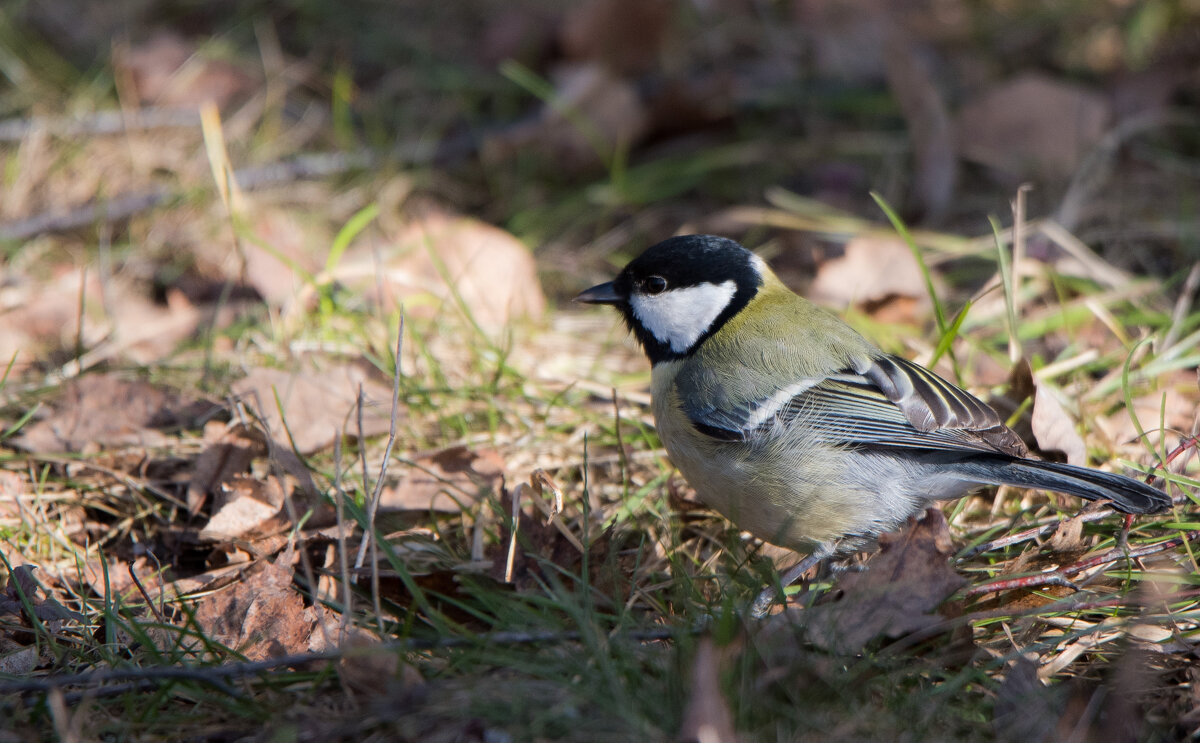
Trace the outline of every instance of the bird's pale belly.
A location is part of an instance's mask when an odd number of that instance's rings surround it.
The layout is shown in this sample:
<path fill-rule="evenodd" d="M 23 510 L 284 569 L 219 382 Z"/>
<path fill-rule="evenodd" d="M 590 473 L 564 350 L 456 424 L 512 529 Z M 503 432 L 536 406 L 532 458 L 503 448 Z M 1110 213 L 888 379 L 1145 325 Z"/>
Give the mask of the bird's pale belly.
<path fill-rule="evenodd" d="M 750 442 L 723 442 L 702 435 L 681 415 L 660 415 L 655 404 L 659 434 L 672 461 L 705 504 L 713 508 L 742 529 L 767 542 L 802 552 L 831 552 L 840 547 L 856 547 L 877 534 L 898 528 L 909 516 L 919 513 L 928 501 L 958 495 L 970 488 L 970 484 L 929 482 L 929 500 L 909 496 L 923 488 L 911 486 L 927 474 L 914 471 L 901 460 L 833 448 L 798 427 Z"/>

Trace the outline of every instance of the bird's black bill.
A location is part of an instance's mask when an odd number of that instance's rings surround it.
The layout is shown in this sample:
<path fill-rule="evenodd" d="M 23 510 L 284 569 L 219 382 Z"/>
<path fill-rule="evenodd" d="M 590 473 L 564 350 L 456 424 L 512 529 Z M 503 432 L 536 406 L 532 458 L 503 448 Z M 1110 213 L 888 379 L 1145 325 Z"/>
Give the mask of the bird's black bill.
<path fill-rule="evenodd" d="M 626 301 L 626 297 L 617 292 L 614 286 L 613 282 L 607 282 L 588 289 L 576 296 L 573 301 L 594 304 L 619 304 Z"/>

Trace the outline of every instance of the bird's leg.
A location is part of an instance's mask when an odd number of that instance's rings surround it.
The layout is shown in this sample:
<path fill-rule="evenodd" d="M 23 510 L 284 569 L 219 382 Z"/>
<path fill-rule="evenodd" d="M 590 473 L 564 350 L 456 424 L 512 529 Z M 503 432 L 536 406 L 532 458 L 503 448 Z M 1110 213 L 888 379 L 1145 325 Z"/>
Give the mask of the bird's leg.
<path fill-rule="evenodd" d="M 756 619 L 764 617 L 783 590 L 793 583 L 815 566 L 819 565 L 828 555 L 821 552 L 816 552 L 807 556 L 787 570 L 780 578 L 778 584 L 768 585 L 757 597 L 751 607 L 751 616 Z M 786 603 L 786 595 L 783 599 Z"/>

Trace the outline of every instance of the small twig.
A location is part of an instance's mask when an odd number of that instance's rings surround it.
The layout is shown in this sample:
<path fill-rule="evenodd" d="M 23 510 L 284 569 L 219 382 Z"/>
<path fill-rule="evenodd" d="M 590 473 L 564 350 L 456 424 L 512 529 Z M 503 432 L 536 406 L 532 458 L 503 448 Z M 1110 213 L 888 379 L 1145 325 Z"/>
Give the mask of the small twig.
<path fill-rule="evenodd" d="M 335 514 L 337 527 L 337 542 L 338 560 L 341 573 L 341 584 L 343 600 L 338 638 L 345 638 L 353 608 L 353 595 L 349 573 L 350 569 L 346 540 L 347 536 L 344 511 L 346 494 L 342 486 L 342 442 L 345 432 L 343 427 L 335 441 L 334 454 L 334 469 L 333 491 L 336 502 Z"/>
<path fill-rule="evenodd" d="M 958 558 L 958 562 L 966 561 L 982 553 L 1041 538 L 1053 532 L 1063 522 L 1058 517 L 1045 523 L 1019 532 L 994 539 L 975 546 L 962 553 Z M 1083 512 L 1072 518 L 1078 518 L 1084 523 L 1089 523 L 1103 519 L 1113 515 L 1115 511 L 1109 508 L 1105 508 L 1100 510 L 1088 512 Z"/>
<path fill-rule="evenodd" d="M 507 552 L 504 579 L 504 583 L 512 583 L 515 563 L 515 558 L 518 542 L 518 535 L 521 511 L 521 504 L 523 493 L 531 487 L 526 484 L 520 483 L 510 492 L 511 502 L 511 517 L 510 538 Z"/>
<path fill-rule="evenodd" d="M 1128 599 L 1123 597 L 1105 599 L 1089 600 L 1066 600 L 1015 611 L 1003 608 L 970 613 L 941 621 L 899 639 L 880 650 L 880 656 L 894 655 L 922 642 L 957 628 L 978 622 L 999 619 L 1015 619 L 1023 617 L 1091 611 L 1102 608 L 1122 606 L 1128 604 Z M 1164 596 L 1157 599 L 1163 603 L 1193 598 L 1200 596 L 1200 589 L 1193 589 Z"/>
<path fill-rule="evenodd" d="M 199 128 L 200 121 L 198 112 L 193 108 L 148 107 L 130 111 L 114 110 L 98 111 L 82 117 L 36 117 L 17 119 L 10 119 L 0 122 L 0 142 L 19 142 L 35 132 L 43 132 L 52 136 L 70 139 L 91 136 L 101 136 L 168 128 Z"/>
<path fill-rule="evenodd" d="M 135 571 L 133 563 L 130 562 L 126 564 L 128 572 L 136 587 L 148 606 L 154 614 L 156 618 L 160 623 L 165 624 L 169 623 L 165 619 L 163 613 L 150 597 Z"/>
<path fill-rule="evenodd" d="M 1130 560 L 1170 550 L 1200 537 L 1200 529 L 1155 544 L 1135 549 L 1124 550 L 1118 547 L 1096 556 L 1077 562 L 1054 571 L 1031 576 L 1000 580 L 968 588 L 963 594 L 969 597 L 1015 589 L 1025 589 L 1053 585 L 1068 587 L 1074 590 L 1079 590 L 1067 577 L 1101 565 L 1115 562 L 1126 556 Z"/>
<path fill-rule="evenodd" d="M 327 651 L 293 654 L 271 659 L 195 667 L 180 666 L 120 669 L 106 668 L 73 674 L 0 681 L 0 695 L 46 693 L 68 687 L 87 686 L 97 696 L 125 692 L 130 688 L 103 686 L 115 682 L 195 681 L 207 684 L 233 696 L 241 695 L 219 680 L 243 678 L 285 667 L 302 667 L 313 663 L 340 659 L 349 649 L 336 649 Z M 382 651 L 409 652 L 476 646 L 514 645 L 576 642 L 584 639 L 582 631 L 561 632 L 500 632 L 470 636 L 458 636 L 429 639 L 410 639 L 381 643 L 377 648 Z M 626 633 L 616 636 L 638 642 L 669 640 L 681 632 L 697 633 L 699 629 L 686 630 L 660 627 Z"/>
<path fill-rule="evenodd" d="M 405 325 L 403 312 L 401 311 L 395 347 L 395 370 L 393 378 L 393 392 L 390 418 L 389 433 L 377 478 L 372 492 L 367 514 L 368 525 L 356 559 L 355 568 L 361 568 L 364 561 L 366 548 L 370 548 L 373 567 L 371 585 L 378 630 L 382 634 L 384 630 L 378 570 L 378 558 L 376 534 L 376 518 L 389 463 L 396 440 L 400 393 L 402 344 Z M 360 392 L 359 415 L 359 440 L 361 449 L 363 440 L 361 392 Z M 364 488 L 367 481 L 364 474 Z"/>

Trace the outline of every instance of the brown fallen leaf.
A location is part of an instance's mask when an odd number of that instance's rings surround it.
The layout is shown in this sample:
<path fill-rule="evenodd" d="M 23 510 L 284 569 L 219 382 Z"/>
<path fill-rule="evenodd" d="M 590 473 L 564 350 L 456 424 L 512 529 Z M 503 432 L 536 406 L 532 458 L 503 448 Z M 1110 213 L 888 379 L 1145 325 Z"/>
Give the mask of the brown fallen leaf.
<path fill-rule="evenodd" d="M 244 259 L 242 276 L 238 277 L 258 292 L 266 302 L 275 307 L 289 307 L 299 296 L 298 292 L 305 284 L 304 274 L 316 275 L 322 267 L 315 246 L 324 237 L 318 233 L 320 228 L 298 214 L 268 205 L 256 205 L 252 211 L 253 231 L 258 239 L 245 241 L 241 249 Z"/>
<path fill-rule="evenodd" d="M 447 513 L 456 513 L 477 502 L 489 493 L 497 492 L 503 482 L 505 463 L 498 451 L 488 448 L 471 450 L 464 446 L 456 446 L 415 459 L 414 466 L 409 467 L 397 485 L 385 487 L 380 496 L 380 512 L 413 511 L 435 511 Z"/>
<path fill-rule="evenodd" d="M 248 472 L 253 459 L 268 454 L 267 440 L 261 431 L 238 423 L 213 421 L 205 426 L 204 435 L 207 446 L 195 461 L 193 472 L 187 491 L 187 502 L 189 514 L 193 516 L 197 515 L 209 497 L 235 476 Z"/>
<path fill-rule="evenodd" d="M 962 156 L 1018 178 L 1035 177 L 1065 180 L 1075 172 L 1084 158 L 1103 136 L 1112 118 L 1110 103 L 1105 97 L 1082 86 L 1035 74 L 1025 74 L 981 92 L 963 106 L 958 115 L 956 129 L 957 148 Z"/>
<path fill-rule="evenodd" d="M 732 713 L 720 687 L 720 673 L 717 650 L 711 638 L 706 636 L 700 639 L 693 662 L 691 677 L 690 693 L 679 735 L 676 740 L 680 743 L 735 743 L 739 740 L 734 727 Z"/>
<path fill-rule="evenodd" d="M 1134 398 L 1132 409 L 1122 405 L 1110 415 L 1095 418 L 1097 426 L 1111 442 L 1120 445 L 1137 442 L 1138 449 L 1145 453 L 1144 445 L 1149 444 L 1157 445 L 1165 435 L 1171 447 L 1177 440 L 1169 431 L 1191 431 L 1195 420 L 1196 408 L 1194 394 L 1195 378 L 1191 370 L 1182 370 L 1176 373 L 1160 375 L 1156 380 L 1156 390 Z M 1140 428 L 1145 434 L 1144 440 L 1132 417 L 1137 417 Z M 1164 425 L 1167 431 L 1161 430 Z"/>
<path fill-rule="evenodd" d="M 668 0 L 588 0 L 582 3 L 573 4 L 563 22 L 560 39 L 565 55 L 570 59 L 598 62 L 616 73 L 639 73 L 649 70 L 658 60 L 674 7 Z"/>
<path fill-rule="evenodd" d="M 602 166 L 620 147 L 627 147 L 639 142 L 648 130 L 649 117 L 646 106 L 633 83 L 615 75 L 599 62 L 589 62 L 559 67 L 552 75 L 555 87 L 551 100 L 536 117 L 488 136 L 483 143 L 480 153 L 486 163 L 502 163 L 525 151 L 535 148 L 560 169 L 582 171 Z"/>
<path fill-rule="evenodd" d="M 0 470 L 0 525 L 6 520 L 12 520 L 16 523 L 21 517 L 21 508 L 20 499 L 27 491 L 27 482 L 20 474 L 7 470 Z"/>
<path fill-rule="evenodd" d="M 246 537 L 254 533 L 263 533 L 280 512 L 288 495 L 278 478 L 270 476 L 263 481 L 247 475 L 237 475 L 222 487 L 224 494 L 223 502 L 214 509 L 214 514 L 199 535 L 202 540 L 225 541 Z M 278 526 L 286 526 L 286 520 L 281 520 Z"/>
<path fill-rule="evenodd" d="M 357 631 L 339 645 L 342 653 L 337 665 L 338 676 L 343 686 L 352 696 L 367 700 L 388 699 L 394 701 L 399 701 L 425 683 L 420 674 L 411 664 L 403 662 L 398 652 L 381 647 L 378 639 L 362 631 Z"/>
<path fill-rule="evenodd" d="M 206 57 L 198 45 L 171 31 L 160 30 L 141 43 L 117 50 L 113 60 L 116 73 L 129 85 L 129 89 L 141 102 L 165 106 L 177 106 L 193 108 L 210 101 L 222 107 L 237 98 L 247 96 L 259 83 L 249 72 L 254 65 L 239 65 L 227 60 Z"/>
<path fill-rule="evenodd" d="M 91 448 L 112 448 L 130 446 L 154 447 L 166 445 L 168 439 L 161 429 L 187 428 L 216 408 L 214 404 L 162 385 L 124 377 L 116 373 L 96 373 L 69 380 L 48 405 L 49 412 L 25 428 L 8 442 L 22 449 L 38 453 L 76 452 Z"/>
<path fill-rule="evenodd" d="M 1049 391 L 1045 383 L 1037 382 L 1032 415 L 1032 431 L 1039 448 L 1044 451 L 1056 451 L 1064 454 L 1068 463 L 1079 466 L 1087 466 L 1087 448 L 1085 442 L 1076 429 L 1074 420 L 1067 414 L 1053 393 Z"/>
<path fill-rule="evenodd" d="M 907 245 L 897 238 L 852 237 L 846 244 L 842 256 L 825 261 L 819 266 L 808 291 L 809 298 L 841 310 L 854 305 L 864 305 L 877 310 L 892 298 L 909 298 L 917 301 L 911 308 L 916 314 L 915 319 L 926 316 L 932 306 L 920 267 Z"/>
<path fill-rule="evenodd" d="M 851 654 L 859 652 L 876 637 L 898 638 L 942 622 L 937 610 L 943 601 L 965 584 L 966 580 L 955 572 L 948 562 L 954 551 L 944 514 L 931 507 L 919 521 L 912 520 L 903 532 L 885 534 L 879 538 L 880 550 L 863 571 L 846 573 L 837 583 L 843 595 L 838 601 L 801 610 L 790 610 L 777 616 L 793 622 L 792 612 L 802 611 L 808 639 L 819 647 L 836 653 Z"/>
<path fill-rule="evenodd" d="M 340 432 L 357 435 L 355 408 L 360 385 L 365 396 L 363 414 L 363 436 L 381 435 L 389 430 L 392 392 L 390 387 L 359 365 L 337 364 L 319 367 L 305 359 L 290 369 L 256 368 L 232 385 L 232 392 L 266 424 L 270 437 L 290 451 L 292 441 L 297 452 L 306 455 L 331 446 Z"/>
<path fill-rule="evenodd" d="M 42 622 L 51 623 L 52 629 L 63 622 L 70 621 L 81 622 L 85 620 L 84 616 L 68 609 L 51 597 L 39 595 L 41 589 L 33 573 L 37 566 L 25 564 L 14 566 L 8 578 L 3 595 L 0 595 L 0 616 L 9 615 L 19 617 L 27 626 L 31 619 L 25 603 L 31 608 L 33 617 Z"/>
<path fill-rule="evenodd" d="M 1078 552 L 1083 546 L 1082 538 L 1083 516 L 1083 510 L 1075 515 L 1060 522 L 1047 542 L 1052 552 L 1067 553 Z"/>
<path fill-rule="evenodd" d="M 272 562 L 265 562 L 260 569 L 227 589 L 204 597 L 196 606 L 195 619 L 201 630 L 214 641 L 240 651 L 251 661 L 306 651 L 309 647 L 321 616 L 311 607 L 306 607 L 303 599 L 292 584 L 296 554 L 290 547 Z"/>
<path fill-rule="evenodd" d="M 394 257 L 380 270 L 362 248 L 351 250 L 335 275 L 347 285 L 356 286 L 382 306 L 390 308 L 402 303 L 413 317 L 428 317 L 440 312 L 465 310 L 480 327 L 489 332 L 500 331 L 515 320 L 540 318 L 545 311 L 546 301 L 532 254 L 526 245 L 506 231 L 476 219 L 434 209 L 409 221 L 392 239 Z"/>

